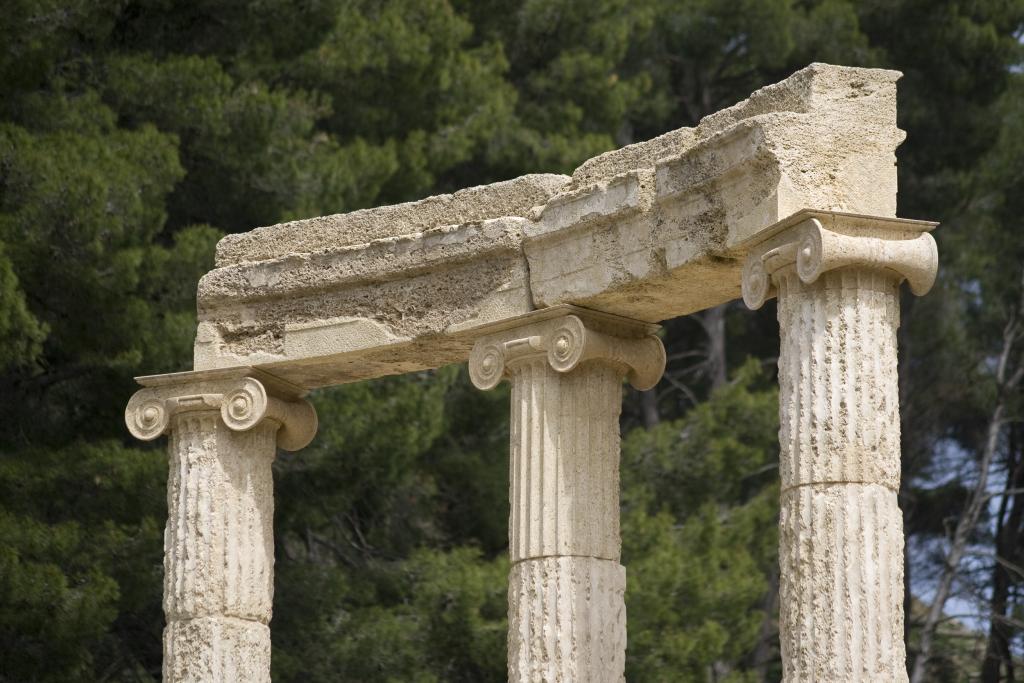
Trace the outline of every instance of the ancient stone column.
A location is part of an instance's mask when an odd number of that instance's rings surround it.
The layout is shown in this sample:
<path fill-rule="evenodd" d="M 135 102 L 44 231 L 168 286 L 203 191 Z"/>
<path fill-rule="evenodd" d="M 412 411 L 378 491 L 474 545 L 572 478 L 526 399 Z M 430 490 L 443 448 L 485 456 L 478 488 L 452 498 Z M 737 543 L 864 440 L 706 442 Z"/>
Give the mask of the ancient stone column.
<path fill-rule="evenodd" d="M 938 265 L 935 241 L 927 232 L 934 224 L 915 221 L 837 215 L 825 220 L 810 219 L 782 231 L 750 250 L 743 274 L 743 300 L 756 309 L 770 296 L 777 293 L 781 341 L 779 364 L 781 509 L 780 526 L 780 636 L 785 682 L 890 682 L 907 680 L 903 631 L 903 518 L 897 502 L 900 477 L 900 429 L 896 334 L 899 323 L 899 285 L 906 279 L 913 293 L 924 294 L 933 283 Z"/>
<path fill-rule="evenodd" d="M 584 681 L 595 683 L 623 681 L 626 632 L 624 596 L 626 571 L 620 564 L 619 506 L 620 414 L 623 376 L 639 389 L 651 388 L 664 372 L 665 352 L 653 325 L 561 305 L 528 315 L 477 341 L 469 361 L 471 379 L 479 389 L 491 389 L 507 376 L 512 382 L 511 415 L 509 551 L 510 555 L 508 655 L 509 681 L 561 683 Z"/>
<path fill-rule="evenodd" d="M 126 409 L 126 424 L 133 435 L 147 441 L 169 432 L 168 518 L 164 538 L 164 610 L 167 622 L 164 632 L 163 680 L 177 682 L 270 681 L 270 622 L 273 593 L 273 488 L 271 465 L 278 447 L 294 451 L 308 444 L 318 425 L 313 407 L 301 397 L 301 390 L 267 374 L 246 368 L 182 373 L 138 378 L 145 387 L 133 396 Z"/>

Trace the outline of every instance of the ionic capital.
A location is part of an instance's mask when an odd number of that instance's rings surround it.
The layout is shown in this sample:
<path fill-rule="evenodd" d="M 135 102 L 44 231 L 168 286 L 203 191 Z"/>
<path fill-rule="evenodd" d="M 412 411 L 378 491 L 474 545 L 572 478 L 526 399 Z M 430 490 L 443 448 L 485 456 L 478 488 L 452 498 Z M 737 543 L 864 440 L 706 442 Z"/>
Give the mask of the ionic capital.
<path fill-rule="evenodd" d="M 477 341 L 468 360 L 471 380 L 478 389 L 487 390 L 494 387 L 523 361 L 531 359 L 544 359 L 551 368 L 560 373 L 568 373 L 586 362 L 603 362 L 619 367 L 632 386 L 640 390 L 649 389 L 657 383 L 664 370 L 666 357 L 663 345 L 655 333 L 659 326 L 571 306 L 564 305 L 541 310 L 519 318 Z"/>
<path fill-rule="evenodd" d="M 218 411 L 223 422 L 229 429 L 240 432 L 250 430 L 265 420 L 270 420 L 280 425 L 277 435 L 279 448 L 290 451 L 299 450 L 311 441 L 317 430 L 317 415 L 312 405 L 302 397 L 304 393 L 301 389 L 263 372 L 250 368 L 177 373 L 136 378 L 145 387 L 132 395 L 125 412 L 126 424 L 132 435 L 146 441 L 155 439 L 168 431 L 173 415 L 195 411 Z"/>
<path fill-rule="evenodd" d="M 759 309 L 766 300 L 776 295 L 779 277 L 795 273 L 804 284 L 814 283 L 823 273 L 842 268 L 860 268 L 890 271 L 901 280 L 906 280 L 914 294 L 923 295 L 933 286 L 938 266 L 938 256 L 935 240 L 927 231 L 934 227 L 935 223 L 834 213 L 805 219 L 776 233 L 750 249 L 744 264 L 742 279 L 742 295 L 747 306 L 752 309 Z"/>

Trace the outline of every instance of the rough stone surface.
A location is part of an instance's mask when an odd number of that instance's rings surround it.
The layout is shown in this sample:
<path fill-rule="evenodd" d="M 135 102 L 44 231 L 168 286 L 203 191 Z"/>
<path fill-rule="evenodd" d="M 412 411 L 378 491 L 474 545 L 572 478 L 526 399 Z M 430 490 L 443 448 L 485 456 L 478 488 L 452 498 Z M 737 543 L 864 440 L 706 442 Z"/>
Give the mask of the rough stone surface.
<path fill-rule="evenodd" d="M 780 278 L 778 314 L 782 333 L 780 360 L 780 467 L 783 487 L 780 529 L 780 622 L 785 680 L 791 683 L 821 681 L 907 681 L 903 635 L 903 601 L 902 514 L 896 503 L 900 470 L 900 433 L 895 339 L 898 322 L 898 279 L 892 271 L 845 269 L 826 273 L 817 282 L 805 286 L 793 272 Z"/>
<path fill-rule="evenodd" d="M 828 272 L 812 285 L 805 285 L 794 275 L 781 278 L 778 313 L 782 335 L 780 383 L 780 441 L 789 456 L 779 463 L 783 488 L 824 482 L 874 483 L 898 492 L 900 475 L 900 430 L 896 351 L 896 331 L 899 323 L 898 280 L 894 272 L 864 269 L 846 269 Z"/>
<path fill-rule="evenodd" d="M 513 374 L 512 389 L 509 552 L 511 561 L 557 555 L 579 555 L 618 561 L 620 554 L 619 515 L 619 463 L 620 457 L 619 416 L 621 409 L 621 375 L 616 367 L 598 363 L 563 375 L 552 369 L 544 355 L 520 361 Z"/>
<path fill-rule="evenodd" d="M 697 131 L 692 128 L 680 128 L 647 141 L 635 143 L 600 155 L 583 163 L 573 172 L 571 189 L 577 189 L 607 181 L 622 174 L 642 168 L 653 168 L 658 160 L 675 156 L 693 146 L 697 139 Z"/>
<path fill-rule="evenodd" d="M 270 647 L 268 625 L 272 614 L 274 549 L 273 534 L 273 488 L 271 466 L 276 451 L 275 424 L 267 421 L 246 432 L 233 432 L 222 423 L 218 412 L 207 410 L 182 413 L 175 417 L 171 432 L 168 492 L 168 519 L 165 534 L 164 583 L 164 609 L 168 624 L 165 630 L 165 681 L 192 681 L 269 680 Z"/>
<path fill-rule="evenodd" d="M 737 298 L 743 242 L 803 208 L 894 217 L 896 208 L 895 149 L 904 137 L 895 122 L 897 72 L 813 64 L 782 82 L 759 90 L 741 103 L 703 119 L 698 126 L 619 150 L 587 162 L 574 175 L 574 186 L 548 201 L 524 244 L 531 271 L 531 292 L 537 306 L 567 302 L 651 321 L 685 314 Z"/>
<path fill-rule="evenodd" d="M 903 636 L 903 527 L 895 491 L 873 484 L 852 483 L 841 485 L 808 485 L 785 490 L 781 496 L 780 535 L 780 636 L 785 682 L 790 683 L 894 683 L 908 681 Z"/>
<path fill-rule="evenodd" d="M 624 598 L 626 578 L 625 568 L 617 562 L 586 557 L 549 557 L 521 561 L 512 566 L 509 579 L 508 681 L 516 683 L 570 683 L 586 681 L 592 683 L 619 683 L 624 681 L 626 638 L 626 616 Z"/>
<path fill-rule="evenodd" d="M 738 297 L 741 265 L 749 242 L 802 209 L 893 216 L 896 204 L 895 148 L 904 137 L 895 122 L 896 72 L 815 64 L 688 129 L 682 129 L 590 159 L 567 176 L 536 175 L 401 205 L 283 224 L 224 238 L 218 248 L 217 266 L 200 282 L 196 369 L 256 365 L 309 388 L 428 368 L 463 360 L 486 326 L 541 308 L 567 303 L 653 322 L 706 308 Z"/>
<path fill-rule="evenodd" d="M 318 253 L 337 248 L 368 243 L 379 239 L 419 233 L 435 228 L 508 216 L 524 216 L 535 206 L 542 204 L 569 181 L 569 177 L 553 174 L 534 174 L 488 185 L 468 188 L 449 195 L 433 196 L 420 201 L 290 222 L 256 229 L 248 233 L 227 236 L 217 245 L 216 266 L 224 266 L 246 262 L 270 260 L 294 254 Z"/>
<path fill-rule="evenodd" d="M 510 551 L 508 656 L 509 681 L 563 683 L 578 681 L 613 682 L 623 681 L 626 639 L 624 592 L 626 571 L 620 566 L 619 503 L 620 417 L 623 376 L 640 388 L 654 385 L 664 370 L 665 353 L 653 325 L 561 306 L 525 316 L 516 325 L 503 327 L 478 340 L 470 360 L 470 378 L 479 389 L 491 389 L 506 377 L 511 380 L 510 495 L 509 545 Z"/>
<path fill-rule="evenodd" d="M 170 622 L 217 615 L 269 623 L 273 593 L 273 487 L 271 466 L 276 450 L 276 425 L 267 421 L 245 432 L 232 432 L 222 423 L 218 413 L 210 410 L 183 413 L 176 416 L 171 430 L 168 490 L 168 518 L 165 534 L 164 583 L 164 612 Z"/>
<path fill-rule="evenodd" d="M 465 359 L 473 341 L 462 331 L 531 311 L 527 265 L 520 246 L 525 218 L 503 218 L 440 228 L 318 254 L 298 254 L 259 263 L 227 266 L 210 272 L 199 282 L 199 331 L 195 348 L 196 368 L 258 363 L 272 370 L 275 364 L 301 360 L 313 361 L 302 371 L 287 370 L 287 378 L 312 387 L 349 380 L 347 373 L 365 373 L 394 362 L 394 357 L 417 358 L 415 341 L 438 337 L 425 345 L 423 356 L 432 360 L 403 370 L 421 369 Z M 398 347 L 393 355 L 388 347 Z"/>
<path fill-rule="evenodd" d="M 203 617 L 184 621 L 174 621 L 165 626 L 163 650 L 163 681 L 178 683 L 232 683 L 239 682 L 270 683 L 271 645 L 270 628 L 263 623 L 228 617 Z"/>

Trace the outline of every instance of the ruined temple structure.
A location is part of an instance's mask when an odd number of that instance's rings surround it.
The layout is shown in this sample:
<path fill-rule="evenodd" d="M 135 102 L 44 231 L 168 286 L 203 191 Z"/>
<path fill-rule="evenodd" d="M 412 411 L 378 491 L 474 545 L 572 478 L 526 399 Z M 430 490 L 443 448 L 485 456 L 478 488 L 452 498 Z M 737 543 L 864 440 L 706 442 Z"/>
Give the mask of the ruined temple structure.
<path fill-rule="evenodd" d="M 656 323 L 741 298 L 752 308 L 778 297 L 781 474 L 780 559 L 781 648 L 786 682 L 906 682 L 903 636 L 903 531 L 897 495 L 901 473 L 896 337 L 902 281 L 918 296 L 928 291 L 936 277 L 937 253 L 930 222 L 896 218 L 896 149 L 905 136 L 896 126 L 896 72 L 814 64 L 691 127 L 595 157 L 568 175 L 533 175 L 404 204 L 286 223 L 225 237 L 217 246 L 216 265 L 199 283 L 194 371 L 143 377 L 125 412 L 129 430 L 142 440 L 168 435 L 170 465 L 165 553 L 164 677 L 168 681 L 267 681 L 270 677 L 274 507 L 271 465 L 277 448 L 299 450 L 315 436 L 318 418 L 304 396 L 309 389 L 468 362 L 472 380 L 481 391 L 511 381 L 508 676 L 510 681 L 622 681 L 627 631 L 619 530 L 619 416 L 623 380 L 642 390 L 657 383 L 666 362 Z"/>

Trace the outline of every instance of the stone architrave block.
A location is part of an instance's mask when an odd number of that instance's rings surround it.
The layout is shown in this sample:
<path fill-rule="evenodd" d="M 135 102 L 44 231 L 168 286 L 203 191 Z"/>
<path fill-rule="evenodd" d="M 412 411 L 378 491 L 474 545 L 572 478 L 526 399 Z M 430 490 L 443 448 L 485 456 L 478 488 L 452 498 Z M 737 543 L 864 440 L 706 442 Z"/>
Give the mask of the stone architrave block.
<path fill-rule="evenodd" d="M 825 217 L 838 212 L 893 217 L 896 207 L 895 149 L 904 137 L 896 125 L 896 71 L 813 64 L 779 83 L 757 90 L 748 99 L 688 127 L 590 159 L 569 176 L 533 175 L 404 204 L 285 223 L 225 237 L 218 246 L 216 268 L 201 280 L 198 295 L 199 321 L 195 349 L 196 370 L 254 365 L 308 388 L 426 369 L 466 360 L 475 340 L 492 324 L 557 304 L 572 304 L 653 323 L 738 298 L 741 269 L 747 246 L 797 214 Z"/>

